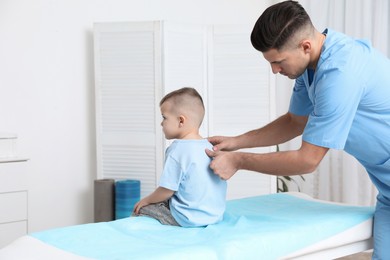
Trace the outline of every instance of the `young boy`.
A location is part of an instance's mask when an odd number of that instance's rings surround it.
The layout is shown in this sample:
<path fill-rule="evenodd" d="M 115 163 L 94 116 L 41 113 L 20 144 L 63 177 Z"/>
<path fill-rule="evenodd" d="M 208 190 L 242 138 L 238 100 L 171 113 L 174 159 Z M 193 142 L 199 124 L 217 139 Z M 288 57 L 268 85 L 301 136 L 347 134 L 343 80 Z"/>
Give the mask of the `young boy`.
<path fill-rule="evenodd" d="M 160 180 L 160 186 L 152 193 L 138 202 L 134 207 L 134 215 L 149 216 L 158 220 L 163 224 L 190 227 L 204 226 L 216 223 L 222 220 L 225 207 L 225 201 L 227 185 L 225 181 L 216 176 L 209 167 L 211 160 L 205 153 L 205 149 L 212 149 L 212 145 L 207 140 L 202 138 L 199 133 L 199 128 L 203 120 L 205 110 L 202 98 L 194 88 L 181 88 L 166 95 L 160 102 L 160 108 L 163 119 L 161 124 L 166 139 L 177 139 L 166 149 L 164 168 Z"/>

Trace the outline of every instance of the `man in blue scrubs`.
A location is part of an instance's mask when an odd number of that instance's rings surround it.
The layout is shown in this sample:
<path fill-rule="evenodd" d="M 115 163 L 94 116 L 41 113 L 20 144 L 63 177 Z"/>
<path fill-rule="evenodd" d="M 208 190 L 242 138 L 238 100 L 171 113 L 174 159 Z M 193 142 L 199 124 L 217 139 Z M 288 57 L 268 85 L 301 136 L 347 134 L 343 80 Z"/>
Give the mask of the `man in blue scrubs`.
<path fill-rule="evenodd" d="M 366 169 L 371 179 L 379 191 L 374 221 L 374 250 L 373 259 L 390 259 L 390 60 L 373 48 L 368 41 L 356 40 L 330 29 L 320 32 L 315 29 L 308 15 L 301 5 L 294 1 L 286 1 L 274 5 L 265 10 L 256 23 L 251 36 L 252 45 L 258 50 L 271 65 L 273 73 L 279 73 L 296 80 L 288 112 L 264 127 L 233 137 L 214 136 L 208 139 L 214 145 L 213 151 L 205 150 L 213 159 L 210 166 L 219 177 L 227 180 L 239 169 L 251 170 L 274 175 L 295 175 L 313 172 L 329 149 L 343 149 L 355 157 Z M 277 145 L 292 139 L 302 134 L 302 145 L 298 150 L 262 154 L 231 152 L 242 148 Z"/>

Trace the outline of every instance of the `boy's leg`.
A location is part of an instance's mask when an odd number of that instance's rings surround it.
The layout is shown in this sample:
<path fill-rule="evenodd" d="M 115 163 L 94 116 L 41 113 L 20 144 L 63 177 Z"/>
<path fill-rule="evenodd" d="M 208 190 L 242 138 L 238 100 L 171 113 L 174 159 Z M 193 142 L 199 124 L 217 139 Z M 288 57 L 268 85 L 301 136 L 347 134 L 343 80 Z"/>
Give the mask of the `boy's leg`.
<path fill-rule="evenodd" d="M 376 260 L 385 259 L 389 259 L 390 253 L 390 200 L 385 198 L 379 194 L 377 198 L 377 203 L 374 218 L 374 250 L 372 259 Z"/>
<path fill-rule="evenodd" d="M 180 226 L 173 217 L 170 211 L 168 201 L 148 205 L 141 208 L 139 212 L 139 216 L 148 216 L 156 219 L 161 223 L 167 225 Z"/>

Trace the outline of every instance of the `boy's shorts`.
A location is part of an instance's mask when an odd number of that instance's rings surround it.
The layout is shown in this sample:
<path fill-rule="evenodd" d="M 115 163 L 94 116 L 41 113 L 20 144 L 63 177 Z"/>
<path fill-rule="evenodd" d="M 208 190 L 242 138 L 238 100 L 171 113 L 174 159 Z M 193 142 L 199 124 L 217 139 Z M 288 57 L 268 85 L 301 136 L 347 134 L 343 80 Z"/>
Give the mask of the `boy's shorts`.
<path fill-rule="evenodd" d="M 150 204 L 141 208 L 139 212 L 138 216 L 148 216 L 153 218 L 157 220 L 161 223 L 165 225 L 180 226 L 173 217 L 170 211 L 169 204 L 169 200 L 154 204 Z"/>

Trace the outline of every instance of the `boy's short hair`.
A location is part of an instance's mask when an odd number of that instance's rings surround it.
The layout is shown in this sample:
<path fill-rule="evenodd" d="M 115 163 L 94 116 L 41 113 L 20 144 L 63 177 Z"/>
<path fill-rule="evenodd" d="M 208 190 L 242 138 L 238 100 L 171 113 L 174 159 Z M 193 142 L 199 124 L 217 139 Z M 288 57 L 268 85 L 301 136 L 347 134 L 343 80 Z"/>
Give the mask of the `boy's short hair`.
<path fill-rule="evenodd" d="M 261 52 L 266 52 L 271 49 L 281 50 L 285 47 L 297 32 L 308 26 L 313 27 L 310 17 L 302 6 L 296 1 L 284 1 L 271 6 L 264 11 L 255 24 L 251 34 L 251 43 L 255 49 Z"/>
<path fill-rule="evenodd" d="M 200 103 L 204 109 L 204 105 L 203 100 L 201 96 L 197 91 L 197 90 L 191 87 L 184 87 L 180 89 L 178 89 L 167 94 L 162 98 L 160 102 L 160 106 L 169 99 L 176 99 L 177 97 L 181 97 L 186 95 L 194 98 L 199 99 Z"/>
<path fill-rule="evenodd" d="M 202 122 L 204 117 L 205 111 L 203 100 L 201 96 L 197 91 L 197 90 L 191 87 L 184 87 L 173 91 L 164 96 L 161 100 L 159 105 L 161 106 L 164 102 L 171 101 L 175 108 L 179 110 L 182 108 L 186 108 L 188 112 L 192 112 L 193 115 L 196 115 L 196 118 L 199 122 L 199 127 Z"/>

